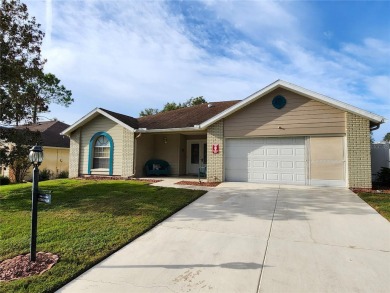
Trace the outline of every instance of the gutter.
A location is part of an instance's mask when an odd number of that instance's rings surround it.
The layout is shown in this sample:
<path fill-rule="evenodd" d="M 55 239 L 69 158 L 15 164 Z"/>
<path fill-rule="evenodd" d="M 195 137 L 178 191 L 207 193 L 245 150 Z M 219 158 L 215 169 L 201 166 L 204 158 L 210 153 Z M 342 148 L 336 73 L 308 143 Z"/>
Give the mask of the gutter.
<path fill-rule="evenodd" d="M 158 129 L 154 129 L 140 128 L 135 130 L 136 133 L 153 133 L 170 132 L 177 132 L 194 131 L 198 131 L 203 130 L 199 128 L 199 125 L 194 125 L 194 127 L 173 128 Z"/>

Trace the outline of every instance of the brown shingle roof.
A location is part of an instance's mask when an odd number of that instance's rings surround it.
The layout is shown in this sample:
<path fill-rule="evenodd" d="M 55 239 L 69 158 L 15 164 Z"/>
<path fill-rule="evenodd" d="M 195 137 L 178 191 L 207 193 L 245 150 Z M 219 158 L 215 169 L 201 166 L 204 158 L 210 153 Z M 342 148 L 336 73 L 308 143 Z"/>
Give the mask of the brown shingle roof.
<path fill-rule="evenodd" d="M 43 146 L 59 147 L 70 148 L 70 141 L 67 136 L 59 135 L 62 131 L 69 127 L 69 125 L 59 121 L 46 121 L 44 122 L 40 122 L 35 124 L 23 125 L 14 127 L 17 129 L 22 129 L 26 128 L 32 131 L 38 131 L 41 133 L 42 141 Z"/>
<path fill-rule="evenodd" d="M 138 123 L 137 119 L 133 118 L 133 117 L 110 111 L 102 108 L 99 108 L 113 117 L 119 120 L 129 126 L 135 129 L 139 128 L 138 127 Z"/>
<path fill-rule="evenodd" d="M 223 111 L 239 102 L 238 99 L 234 101 L 214 102 L 206 103 L 199 105 L 160 113 L 143 117 L 138 118 L 138 124 L 139 128 L 156 129 L 178 128 L 191 127 L 198 125 L 202 123 L 215 116 Z M 210 108 L 209 105 L 213 105 Z"/>

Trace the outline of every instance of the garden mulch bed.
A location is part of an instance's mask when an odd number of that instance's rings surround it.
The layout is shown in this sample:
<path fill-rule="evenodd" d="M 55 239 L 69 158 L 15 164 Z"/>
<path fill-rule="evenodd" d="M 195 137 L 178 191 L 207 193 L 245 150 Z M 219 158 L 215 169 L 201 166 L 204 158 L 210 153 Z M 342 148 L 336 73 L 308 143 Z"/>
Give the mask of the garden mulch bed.
<path fill-rule="evenodd" d="M 358 193 L 377 193 L 386 194 L 390 194 L 390 188 L 388 187 L 381 187 L 383 188 L 377 187 L 373 187 L 375 188 L 350 188 L 353 192 L 357 194 Z"/>
<path fill-rule="evenodd" d="M 182 185 L 188 185 L 199 186 L 214 187 L 219 185 L 221 183 L 219 182 L 210 182 L 192 181 L 180 181 L 175 183 L 175 184 Z"/>
<path fill-rule="evenodd" d="M 37 252 L 35 262 L 30 262 L 30 254 L 19 255 L 11 259 L 7 259 L 0 263 L 0 281 L 9 281 L 31 276 L 34 275 L 40 275 L 48 270 L 58 262 L 59 258 L 58 256 L 51 253 Z"/>
<path fill-rule="evenodd" d="M 127 180 L 143 182 L 150 183 L 155 183 L 163 181 L 164 180 L 152 179 L 142 179 L 125 177 L 117 176 L 95 176 L 91 175 L 93 176 L 86 176 L 80 177 L 77 179 L 84 180 L 93 180 L 97 181 L 102 180 Z"/>

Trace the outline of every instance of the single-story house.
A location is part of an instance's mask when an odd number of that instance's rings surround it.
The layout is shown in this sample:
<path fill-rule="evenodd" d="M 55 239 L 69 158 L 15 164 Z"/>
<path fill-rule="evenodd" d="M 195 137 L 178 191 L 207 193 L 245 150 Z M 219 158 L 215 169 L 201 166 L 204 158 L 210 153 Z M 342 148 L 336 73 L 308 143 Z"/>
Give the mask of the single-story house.
<path fill-rule="evenodd" d="M 51 171 L 54 177 L 58 176 L 60 172 L 64 171 L 68 172 L 69 166 L 69 153 L 70 141 L 69 137 L 59 134 L 70 126 L 69 125 L 59 121 L 45 121 L 32 124 L 22 125 L 13 127 L 17 129 L 23 129 L 27 128 L 31 131 L 37 131 L 41 133 L 42 146 L 44 154 L 44 158 L 42 163 L 39 168 L 40 170 L 47 169 Z M 12 178 L 10 167 L 2 167 L 2 175 Z M 27 180 L 31 179 L 32 166 L 24 179 Z"/>
<path fill-rule="evenodd" d="M 243 100 L 208 103 L 143 117 L 135 118 L 100 108 L 94 109 L 61 133 L 70 136 L 70 178 L 85 175 L 132 176 L 139 177 L 144 175 L 144 164 L 150 159 L 161 159 L 170 163 L 172 175 L 197 174 L 200 166 L 207 165 L 207 180 L 211 182 L 216 181 L 241 181 L 265 183 L 371 188 L 370 130 L 376 130 L 385 118 L 369 112 L 298 86 L 281 80 L 278 80 Z"/>

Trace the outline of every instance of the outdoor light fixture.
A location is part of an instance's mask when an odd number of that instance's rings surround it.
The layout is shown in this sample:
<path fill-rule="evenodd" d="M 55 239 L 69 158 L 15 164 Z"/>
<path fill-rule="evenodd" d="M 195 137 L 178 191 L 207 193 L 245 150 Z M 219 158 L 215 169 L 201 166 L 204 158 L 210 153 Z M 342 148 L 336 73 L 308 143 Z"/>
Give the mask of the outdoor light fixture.
<path fill-rule="evenodd" d="M 43 150 L 41 146 L 35 145 L 30 149 L 29 158 L 30 162 L 35 166 L 39 166 L 42 163 L 43 159 Z"/>
<path fill-rule="evenodd" d="M 39 192 L 38 187 L 39 175 L 39 171 L 38 166 L 42 163 L 43 159 L 43 150 L 41 146 L 36 145 L 30 149 L 29 158 L 30 162 L 32 163 L 34 167 L 33 171 L 32 188 L 32 207 L 31 230 L 30 254 L 30 261 L 36 261 L 36 248 L 37 226 L 37 219 L 38 213 L 37 215 L 38 202 Z"/>

